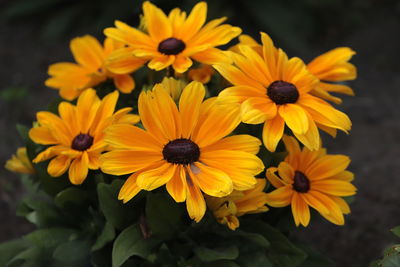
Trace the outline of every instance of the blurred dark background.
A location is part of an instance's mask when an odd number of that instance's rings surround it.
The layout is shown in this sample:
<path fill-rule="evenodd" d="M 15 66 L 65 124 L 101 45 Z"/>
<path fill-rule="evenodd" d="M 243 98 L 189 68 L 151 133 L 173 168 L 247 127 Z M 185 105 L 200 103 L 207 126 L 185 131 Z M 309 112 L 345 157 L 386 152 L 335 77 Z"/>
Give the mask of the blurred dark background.
<path fill-rule="evenodd" d="M 350 46 L 358 53 L 352 61 L 358 68 L 359 78 L 351 84 L 356 93 L 356 97 L 345 97 L 344 102 L 339 108 L 349 114 L 353 122 L 351 135 L 340 134 L 336 139 L 324 138 L 330 153 L 341 153 L 349 155 L 352 159 L 351 169 L 356 175 L 355 183 L 359 190 L 352 207 L 352 214 L 347 217 L 345 227 L 337 227 L 319 217 L 307 228 L 300 228 L 297 235 L 333 259 L 340 266 L 364 266 L 381 255 L 384 248 L 397 241 L 388 230 L 400 224 L 399 204 L 400 174 L 400 66 L 399 62 L 400 36 L 400 2 L 395 0 L 303 0 L 299 1 L 281 0 L 222 0 L 209 2 L 208 19 L 224 16 L 229 17 L 228 23 L 241 27 L 243 31 L 257 38 L 259 31 L 269 32 L 276 44 L 286 50 L 290 56 L 300 56 L 307 62 L 321 53 L 339 46 Z M 113 24 L 114 19 L 120 19 L 134 26 L 138 25 L 138 18 L 141 11 L 141 1 L 127 0 L 11 0 L 0 0 L 0 166 L 9 158 L 22 143 L 15 128 L 16 122 L 30 126 L 36 111 L 44 109 L 59 94 L 44 86 L 48 64 L 72 60 L 69 48 L 70 38 L 89 33 L 103 39 L 102 29 Z M 21 235 L 32 229 L 30 224 L 15 216 L 15 205 L 24 193 L 19 178 L 0 167 L 0 240 L 4 241 Z M 166 11 L 176 6 L 189 11 L 197 1 L 189 0 L 180 1 L 160 0 L 154 2 Z"/>

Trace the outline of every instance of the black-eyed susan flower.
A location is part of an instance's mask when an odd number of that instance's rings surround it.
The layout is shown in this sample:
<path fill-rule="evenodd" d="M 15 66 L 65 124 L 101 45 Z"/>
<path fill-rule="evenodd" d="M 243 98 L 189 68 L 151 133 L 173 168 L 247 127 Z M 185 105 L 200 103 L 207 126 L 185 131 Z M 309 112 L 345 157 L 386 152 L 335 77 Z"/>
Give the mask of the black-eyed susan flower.
<path fill-rule="evenodd" d="M 118 197 L 125 202 L 130 201 L 140 190 L 153 190 L 164 185 L 171 196 L 176 202 L 186 202 L 187 209 L 191 218 L 198 222 L 203 216 L 206 210 L 206 205 L 202 191 L 209 196 L 223 197 L 231 193 L 233 189 L 244 191 L 253 188 L 256 183 L 255 175 L 261 172 L 264 168 L 263 163 L 256 155 L 261 144 L 258 139 L 248 135 L 237 135 L 226 137 L 240 124 L 238 107 L 222 107 L 217 105 L 215 97 L 202 102 L 206 92 L 204 86 L 198 82 L 192 82 L 184 88 L 178 106 L 162 85 L 158 84 L 151 90 L 143 91 L 139 98 L 138 105 L 140 118 L 145 130 L 129 125 L 113 125 L 106 130 L 106 141 L 113 150 L 101 156 L 101 170 L 106 173 L 117 175 L 131 174 L 121 189 Z"/>
<path fill-rule="evenodd" d="M 105 35 L 123 43 L 127 45 L 126 58 L 136 56 L 148 60 L 148 67 L 158 71 L 166 68 L 171 65 L 177 73 L 184 73 L 192 64 L 192 59 L 205 64 L 214 64 L 224 62 L 231 62 L 230 58 L 221 50 L 216 47 L 226 44 L 241 33 L 241 29 L 227 24 L 222 24 L 226 18 L 215 19 L 205 24 L 207 12 L 207 5 L 204 1 L 196 4 L 189 15 L 177 8 L 173 9 L 168 16 L 160 9 L 147 1 L 143 3 L 143 24 L 147 31 L 145 32 L 139 30 L 131 27 L 120 21 L 115 22 L 116 28 L 108 28 L 104 30 Z"/>
<path fill-rule="evenodd" d="M 264 212 L 268 211 L 268 207 L 266 206 L 267 200 L 267 194 L 263 192 L 266 184 L 266 179 L 257 179 L 257 185 L 252 189 L 244 191 L 234 191 L 229 195 L 225 197 L 220 198 L 214 197 L 206 197 L 207 207 L 212 211 L 218 222 L 222 224 L 226 224 L 231 230 L 235 230 L 240 225 L 238 217 L 242 216 L 246 214 L 252 214 Z"/>
<path fill-rule="evenodd" d="M 235 65 L 225 64 L 219 64 L 214 67 L 234 86 L 224 89 L 218 96 L 220 103 L 241 103 L 241 118 L 244 123 L 257 124 L 264 123 L 263 140 L 266 147 L 269 151 L 274 151 L 283 134 L 285 125 L 289 127 L 295 136 L 306 146 L 313 151 L 320 147 L 320 141 L 318 129 L 319 125 L 342 130 L 346 132 L 351 128 L 351 123 L 347 115 L 337 110 L 325 101 L 310 94 L 318 83 L 318 79 L 307 71 L 306 67 L 301 59 L 295 58 L 288 59 L 287 55 L 280 49 L 275 48 L 271 39 L 267 34 L 261 32 L 262 40 L 262 56 L 250 46 L 244 45 L 239 46 L 241 54 L 232 53 Z"/>
<path fill-rule="evenodd" d="M 211 79 L 211 78 L 214 73 L 214 69 L 209 65 L 202 64 L 199 68 L 190 69 L 188 73 L 188 76 L 189 80 L 197 81 L 202 83 L 204 84 L 208 83 Z"/>
<path fill-rule="evenodd" d="M 348 62 L 356 52 L 347 47 L 340 47 L 329 51 L 313 59 L 307 66 L 309 71 L 321 81 L 317 85 L 311 92 L 314 95 L 333 102 L 339 104 L 343 101 L 339 98 L 331 95 L 330 93 L 340 93 L 350 95 L 354 95 L 353 90 L 348 86 L 342 84 L 332 83 L 333 82 L 341 82 L 355 79 L 357 75 L 356 67 L 352 64 Z"/>
<path fill-rule="evenodd" d="M 330 155 L 326 154 L 326 150 L 322 148 L 316 151 L 311 151 L 306 148 L 301 149 L 295 138 L 291 137 L 285 136 L 284 141 L 288 154 L 284 161 L 279 164 L 277 168 L 275 167 L 268 168 L 266 174 L 267 178 L 276 189 L 267 194 L 268 201 L 267 204 L 273 207 L 283 207 L 291 205 L 292 212 L 296 226 L 302 225 L 307 226 L 310 220 L 310 207 L 314 208 L 326 219 L 335 224 L 340 225 L 344 224 L 344 214 L 350 213 L 350 209 L 347 203 L 342 197 L 355 195 L 356 189 L 351 183 L 354 177 L 353 173 L 346 170 L 350 162 L 349 157 L 342 155 Z"/>
<path fill-rule="evenodd" d="M 12 155 L 11 159 L 7 160 L 5 167 L 8 170 L 16 173 L 29 174 L 34 174 L 35 172 L 31 162 L 28 157 L 26 147 L 20 147 L 19 149 L 18 147 L 16 154 Z"/>
<path fill-rule="evenodd" d="M 114 113 L 119 94 L 117 91 L 109 94 L 101 100 L 97 97 L 95 89 L 86 89 L 79 97 L 75 106 L 67 102 L 61 102 L 58 107 L 59 116 L 49 112 L 43 111 L 37 113 L 37 120 L 40 126 L 32 128 L 29 132 L 30 138 L 36 143 L 44 145 L 51 145 L 47 149 L 37 155 L 33 162 L 36 163 L 53 158 L 49 163 L 47 170 L 50 175 L 54 177 L 62 176 L 69 169 L 69 180 L 74 184 L 81 184 L 87 176 L 89 169 L 94 170 L 99 169 L 99 158 L 101 153 L 108 147 L 104 141 L 104 130 L 109 126 L 115 123 L 135 123 L 139 121 L 138 115 L 127 114 L 132 108 L 124 108 Z"/>
<path fill-rule="evenodd" d="M 60 95 L 67 100 L 72 100 L 79 96 L 81 92 L 88 88 L 95 86 L 104 81 L 108 78 L 113 79 L 115 86 L 123 93 L 129 93 L 134 89 L 135 83 L 133 79 L 129 73 L 133 72 L 144 64 L 144 60 L 135 57 L 131 57 L 114 63 L 121 72 L 112 72 L 106 64 L 107 58 L 111 53 L 123 47 L 123 44 L 108 38 L 104 42 L 104 46 L 101 45 L 97 39 L 89 35 L 75 38 L 70 42 L 70 48 L 75 60 L 78 63 L 62 62 L 53 64 L 48 68 L 48 73 L 51 77 L 45 81 L 46 86 L 59 90 Z M 121 70 L 121 66 L 129 65 L 128 69 Z"/>

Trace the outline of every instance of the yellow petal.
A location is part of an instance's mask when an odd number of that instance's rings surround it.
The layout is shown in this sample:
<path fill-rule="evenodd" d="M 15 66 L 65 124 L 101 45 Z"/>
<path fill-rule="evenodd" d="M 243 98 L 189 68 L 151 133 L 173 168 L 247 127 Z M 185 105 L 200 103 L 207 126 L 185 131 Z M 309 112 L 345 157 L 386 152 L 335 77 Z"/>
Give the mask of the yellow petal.
<path fill-rule="evenodd" d="M 324 180 L 313 181 L 312 185 L 313 189 L 321 192 L 324 193 L 336 196 L 350 196 L 355 194 L 357 189 L 350 183 L 345 181 L 336 180 L 330 179 L 322 179 Z"/>
<path fill-rule="evenodd" d="M 189 40 L 198 32 L 205 22 L 207 13 L 207 3 L 205 2 L 198 2 L 193 8 L 191 12 L 184 23 L 181 26 L 181 28 L 177 34 L 185 40 Z"/>
<path fill-rule="evenodd" d="M 286 183 L 275 174 L 277 172 L 277 168 L 275 167 L 269 167 L 266 172 L 266 176 L 268 180 L 275 188 L 279 188 L 286 185 Z"/>
<path fill-rule="evenodd" d="M 274 119 L 266 121 L 263 128 L 263 141 L 265 146 L 269 151 L 274 152 L 281 138 L 282 138 L 285 124 L 284 120 L 279 116 L 276 116 Z"/>
<path fill-rule="evenodd" d="M 139 173 L 135 173 L 135 174 L 130 175 L 128 179 L 125 182 L 120 190 L 118 197 L 119 200 L 123 200 L 123 203 L 125 203 L 132 199 L 132 198 L 138 194 L 141 190 L 137 185 L 136 183 L 137 179 L 137 177 Z"/>
<path fill-rule="evenodd" d="M 179 109 L 182 121 L 182 138 L 189 138 L 193 130 L 197 123 L 200 112 L 200 108 L 205 95 L 205 88 L 201 83 L 197 82 L 192 82 L 185 87 L 180 98 L 179 103 Z"/>
<path fill-rule="evenodd" d="M 29 131 L 29 138 L 35 142 L 36 143 L 44 145 L 56 144 L 60 142 L 54 138 L 48 128 L 44 127 L 34 127 L 36 128 L 31 128 Z"/>
<path fill-rule="evenodd" d="M 298 226 L 301 224 L 306 227 L 309 223 L 310 219 L 310 211 L 308 206 L 306 203 L 298 193 L 294 193 L 292 197 L 292 201 L 291 205 L 292 211 L 296 226 Z"/>
<path fill-rule="evenodd" d="M 153 40 L 162 41 L 168 38 L 172 37 L 172 29 L 171 24 L 164 12 L 160 9 L 151 3 L 147 1 L 143 3 L 143 11 L 144 17 L 148 32 L 149 32 L 150 36 Z"/>
<path fill-rule="evenodd" d="M 278 171 L 279 175 L 285 183 L 290 184 L 294 183 L 293 182 L 294 177 L 295 173 L 294 170 L 291 165 L 286 162 L 280 162 L 278 166 Z"/>
<path fill-rule="evenodd" d="M 151 151 L 156 153 L 162 151 L 163 144 L 162 144 L 147 132 L 135 126 L 124 124 L 117 124 L 111 126 L 107 128 L 105 142 L 110 145 L 114 148 L 119 149 L 129 149 L 143 151 Z"/>
<path fill-rule="evenodd" d="M 92 123 L 97 113 L 98 108 L 100 104 L 100 101 L 96 94 L 96 91 L 92 89 L 88 89 L 83 92 L 78 99 L 77 104 L 77 106 L 78 124 L 82 133 L 88 133 L 89 128 L 92 126 Z"/>
<path fill-rule="evenodd" d="M 175 56 L 171 55 L 161 55 L 156 57 L 155 57 L 148 63 L 148 67 L 157 71 L 159 71 L 166 68 L 172 64 L 175 60 Z"/>
<path fill-rule="evenodd" d="M 106 173 L 116 175 L 121 175 L 130 174 L 145 168 L 152 164 L 156 162 L 160 162 L 163 158 L 161 152 L 157 153 L 156 152 L 142 151 L 138 151 L 114 150 L 101 155 L 100 159 L 101 165 L 101 170 Z"/>
<path fill-rule="evenodd" d="M 265 94 L 266 89 L 265 88 L 262 84 L 254 80 L 249 77 L 242 71 L 238 68 L 230 64 L 221 64 L 223 63 L 212 66 L 221 74 L 221 75 L 233 85 L 240 86 L 246 86 L 257 89 L 261 92 Z"/>
<path fill-rule="evenodd" d="M 273 191 L 267 194 L 267 203 L 269 206 L 276 207 L 283 207 L 288 206 L 291 202 L 293 193 L 292 186 L 290 185 L 286 185 L 281 187 L 280 187 Z"/>
<path fill-rule="evenodd" d="M 308 129 L 309 125 L 308 121 L 308 117 L 305 110 L 301 107 L 295 104 L 285 104 L 279 106 L 279 114 L 284 120 L 288 127 L 294 132 L 300 134 L 305 134 Z"/>
<path fill-rule="evenodd" d="M 101 45 L 98 40 L 93 37 L 89 35 L 84 35 L 86 36 L 74 38 L 71 42 L 70 47 L 76 61 L 77 62 L 93 71 L 97 71 L 103 64 L 105 55 L 104 54 L 103 49 Z"/>
<path fill-rule="evenodd" d="M 135 86 L 135 83 L 133 79 L 130 75 L 126 74 L 127 75 L 117 75 L 113 76 L 114 83 L 117 88 L 123 93 L 128 94 L 132 92 Z"/>
<path fill-rule="evenodd" d="M 58 177 L 65 173 L 68 168 L 70 165 L 71 160 L 68 156 L 60 155 L 55 158 L 51 160 L 48 166 L 47 170 L 50 175 L 54 177 Z"/>
<path fill-rule="evenodd" d="M 187 184 L 186 183 L 186 175 L 187 175 L 184 167 L 182 166 L 177 166 L 176 171 L 174 175 L 171 179 L 171 180 L 167 182 L 166 187 L 167 190 L 171 197 L 177 202 L 184 202 L 186 199 Z"/>
<path fill-rule="evenodd" d="M 194 221 L 198 222 L 202 219 L 204 215 L 206 210 L 206 206 L 204 198 L 198 186 L 193 183 L 190 178 L 188 178 L 187 183 L 187 194 L 186 205 L 190 218 L 196 220 Z"/>
<path fill-rule="evenodd" d="M 211 196 L 220 197 L 225 196 L 231 193 L 233 189 L 232 179 L 224 172 L 216 168 L 208 167 L 207 165 L 195 162 L 188 168 L 192 181 L 197 185 L 198 185 L 203 192 Z"/>
<path fill-rule="evenodd" d="M 257 154 L 259 151 L 261 143 L 259 139 L 249 135 L 235 135 L 227 137 L 226 137 L 222 139 L 211 145 L 207 146 L 202 149 L 202 152 L 205 152 L 217 150 L 237 150 L 254 154 Z"/>
<path fill-rule="evenodd" d="M 164 161 L 158 163 L 147 170 L 142 172 L 138 175 L 137 182 L 137 186 L 142 189 L 150 191 L 155 189 L 161 186 L 166 184 L 172 178 L 175 173 L 177 166 L 176 164 L 170 164 Z"/>
<path fill-rule="evenodd" d="M 330 177 L 343 171 L 347 168 L 350 163 L 349 157 L 342 155 L 327 155 L 321 158 L 320 158 L 308 167 L 306 173 L 309 178 L 313 180 L 318 180 Z"/>
<path fill-rule="evenodd" d="M 72 184 L 78 185 L 82 184 L 85 179 L 86 179 L 88 172 L 88 162 L 89 164 L 88 154 L 84 151 L 81 156 L 81 157 L 74 159 L 71 164 L 69 170 L 69 180 L 70 180 Z"/>
<path fill-rule="evenodd" d="M 244 123 L 255 124 L 263 123 L 265 120 L 269 120 L 275 117 L 277 113 L 277 108 L 276 104 L 266 97 L 250 97 L 242 103 L 241 108 L 241 118 Z"/>

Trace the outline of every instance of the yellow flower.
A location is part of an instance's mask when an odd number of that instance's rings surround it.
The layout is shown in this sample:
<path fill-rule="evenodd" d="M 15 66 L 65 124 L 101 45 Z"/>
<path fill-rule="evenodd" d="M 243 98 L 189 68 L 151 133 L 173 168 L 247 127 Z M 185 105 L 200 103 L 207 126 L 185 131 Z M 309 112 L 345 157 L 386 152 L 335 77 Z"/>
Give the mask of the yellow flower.
<path fill-rule="evenodd" d="M 220 224 L 226 224 L 232 231 L 239 227 L 239 221 L 237 217 L 247 214 L 261 213 L 262 212 L 268 211 L 268 207 L 264 205 L 267 203 L 267 194 L 263 192 L 266 184 L 266 179 L 257 179 L 257 185 L 252 189 L 244 191 L 233 191 L 230 195 L 221 198 L 211 197 L 206 198 L 207 205 L 217 219 Z"/>
<path fill-rule="evenodd" d="M 199 68 L 189 70 L 188 74 L 188 78 L 191 80 L 197 81 L 200 82 L 204 84 L 208 83 L 211 79 L 211 78 L 214 73 L 214 72 L 213 68 L 209 65 L 202 64 Z"/>
<path fill-rule="evenodd" d="M 10 171 L 17 173 L 28 174 L 34 174 L 35 172 L 31 162 L 28 157 L 26 147 L 21 147 L 17 149 L 16 155 L 12 155 L 12 158 L 6 161 L 5 168 Z"/>
<path fill-rule="evenodd" d="M 88 173 L 88 169 L 95 170 L 99 168 L 99 158 L 101 153 L 108 147 L 104 141 L 104 130 L 109 126 L 115 123 L 135 123 L 139 121 L 138 115 L 127 114 L 132 108 L 124 108 L 114 113 L 115 108 L 119 95 L 117 90 L 109 94 L 101 100 L 97 97 L 95 90 L 91 89 L 86 89 L 79 97 L 75 106 L 67 102 L 61 102 L 58 107 L 59 116 L 45 111 L 37 113 L 37 119 L 39 127 L 32 128 L 29 132 L 30 137 L 34 142 L 44 145 L 51 145 L 49 148 L 37 155 L 33 162 L 37 163 L 48 159 L 53 158 L 50 162 L 47 170 L 50 175 L 54 177 L 62 176 L 69 168 L 69 180 L 74 184 L 81 184 L 86 178 Z"/>
<path fill-rule="evenodd" d="M 327 155 L 326 150 L 321 148 L 316 151 L 311 151 L 306 148 L 300 149 L 299 145 L 295 138 L 286 136 L 283 139 L 287 150 L 289 154 L 277 167 L 268 168 L 266 174 L 267 178 L 271 183 L 277 189 L 267 194 L 268 201 L 268 205 L 274 207 L 283 207 L 291 205 L 292 212 L 296 226 L 302 225 L 307 226 L 310 220 L 310 212 L 309 207 L 316 209 L 322 216 L 331 222 L 338 225 L 344 225 L 344 220 L 343 214 L 351 213 L 347 202 L 340 197 L 355 195 L 356 189 L 351 183 L 354 177 L 353 173 L 346 170 L 350 162 L 349 157 L 342 155 Z"/>
<path fill-rule="evenodd" d="M 115 63 L 117 66 L 130 65 L 129 72 L 112 72 L 106 65 L 107 57 L 113 52 L 123 47 L 123 44 L 108 38 L 104 40 L 104 47 L 100 44 L 98 40 L 88 34 L 84 36 L 75 38 L 70 42 L 70 48 L 75 60 L 78 63 L 62 62 L 53 64 L 48 68 L 48 73 L 51 77 L 45 81 L 46 86 L 59 90 L 62 97 L 67 100 L 72 100 L 79 96 L 82 91 L 88 88 L 95 86 L 109 78 L 113 79 L 115 85 L 122 93 L 130 93 L 134 88 L 135 84 L 133 79 L 128 73 L 132 72 L 139 68 L 144 64 L 144 60 L 133 57 Z"/>
<path fill-rule="evenodd" d="M 175 102 L 178 102 L 182 92 L 185 87 L 186 87 L 187 83 L 184 81 L 180 79 L 176 79 L 172 77 L 164 77 L 161 83 L 164 88 L 171 96 Z"/>
<path fill-rule="evenodd" d="M 140 117 L 145 130 L 129 125 L 114 125 L 106 130 L 106 141 L 113 150 L 101 156 L 101 170 L 106 173 L 117 175 L 131 174 L 121 189 L 118 197 L 125 202 L 130 201 L 140 190 L 153 190 L 164 185 L 171 196 L 176 202 L 186 202 L 187 209 L 190 217 L 199 222 L 207 209 L 202 192 L 211 196 L 222 197 L 231 193 L 233 189 L 240 190 L 247 190 L 253 188 L 257 182 L 254 176 L 262 171 L 264 167 L 263 162 L 255 155 L 259 152 L 260 140 L 248 135 L 236 135 L 227 137 L 237 126 L 241 122 L 238 118 L 238 107 L 222 107 L 216 104 L 215 97 L 202 102 L 206 92 L 204 86 L 198 82 L 192 82 L 184 88 L 178 106 L 162 85 L 158 83 L 153 90 L 143 91 L 139 98 L 138 104 Z"/>
<path fill-rule="evenodd" d="M 204 2 L 197 3 L 189 15 L 177 8 L 173 9 L 168 16 L 160 9 L 147 1 L 143 3 L 144 24 L 148 32 L 143 32 L 137 29 L 131 27 L 120 21 L 115 22 L 116 28 L 108 28 L 104 30 L 105 35 L 128 45 L 130 50 L 126 50 L 126 57 L 128 58 L 133 55 L 148 60 L 148 67 L 158 71 L 172 65 L 175 71 L 179 73 L 185 72 L 192 64 L 192 59 L 205 64 L 213 64 L 221 62 L 231 62 L 230 58 L 221 50 L 215 47 L 226 44 L 241 33 L 241 29 L 227 24 L 222 24 L 227 18 L 215 19 L 204 25 L 207 13 L 207 4 Z"/>
<path fill-rule="evenodd" d="M 307 66 L 308 70 L 319 79 L 322 81 L 310 92 L 314 95 L 333 102 L 339 104 L 343 101 L 340 98 L 332 96 L 329 92 L 340 93 L 350 95 L 354 95 L 353 91 L 349 86 L 333 83 L 326 83 L 329 82 L 340 82 L 349 80 L 353 80 L 357 77 L 356 67 L 352 64 L 348 62 L 356 52 L 347 47 L 340 47 L 329 51 L 313 59 Z"/>
<path fill-rule="evenodd" d="M 253 124 L 264 123 L 263 140 L 266 147 L 269 151 L 274 151 L 283 134 L 286 124 L 298 139 L 311 150 L 317 150 L 320 146 L 320 140 L 317 126 L 323 126 L 342 130 L 346 132 L 351 128 L 351 122 L 347 115 L 337 110 L 328 103 L 310 94 L 318 82 L 316 78 L 308 72 L 302 60 L 295 58 L 288 59 L 287 55 L 280 49 L 275 48 L 268 34 L 262 33 L 263 57 L 248 45 L 239 46 L 241 54 L 232 53 L 236 67 L 228 64 L 220 64 L 213 66 L 234 86 L 224 89 L 219 95 L 219 101 L 223 103 L 241 103 L 241 120 L 246 123 Z"/>

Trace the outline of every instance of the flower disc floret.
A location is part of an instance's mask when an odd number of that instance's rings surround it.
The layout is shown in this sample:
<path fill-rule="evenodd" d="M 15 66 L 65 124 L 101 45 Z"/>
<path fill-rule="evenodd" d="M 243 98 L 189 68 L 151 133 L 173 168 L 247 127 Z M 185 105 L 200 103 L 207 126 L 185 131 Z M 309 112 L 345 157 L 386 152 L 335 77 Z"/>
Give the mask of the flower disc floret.
<path fill-rule="evenodd" d="M 190 140 L 182 138 L 183 139 L 178 139 L 171 141 L 164 147 L 162 152 L 165 160 L 170 163 L 187 165 L 195 162 L 199 160 L 200 154 L 200 150 L 197 144 Z"/>

